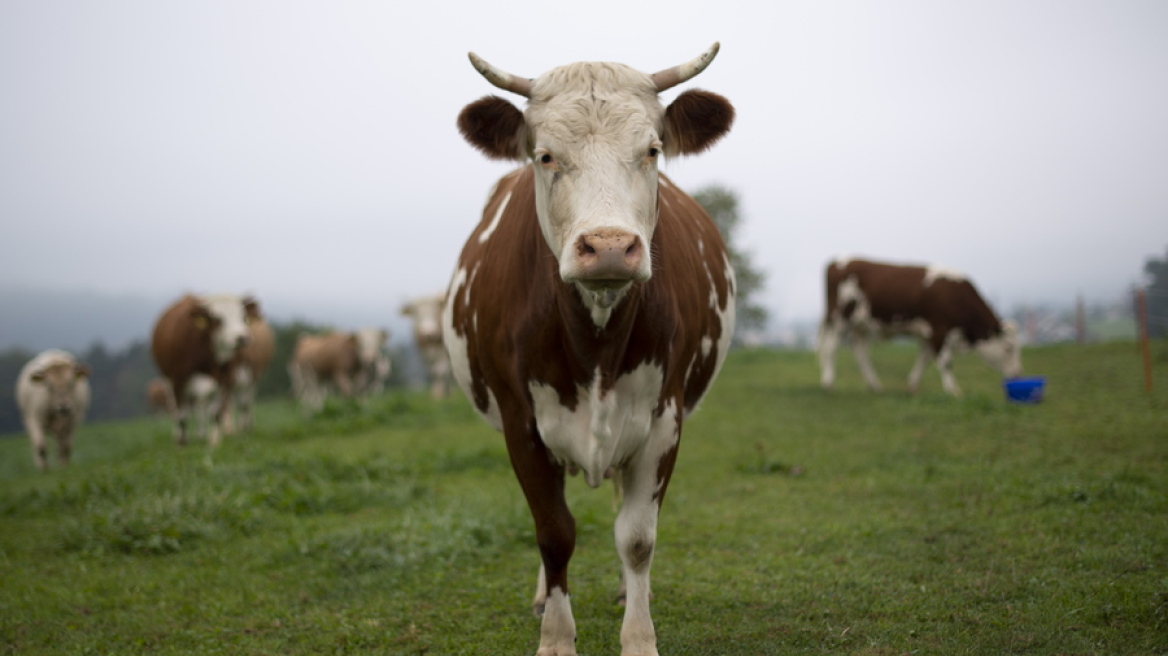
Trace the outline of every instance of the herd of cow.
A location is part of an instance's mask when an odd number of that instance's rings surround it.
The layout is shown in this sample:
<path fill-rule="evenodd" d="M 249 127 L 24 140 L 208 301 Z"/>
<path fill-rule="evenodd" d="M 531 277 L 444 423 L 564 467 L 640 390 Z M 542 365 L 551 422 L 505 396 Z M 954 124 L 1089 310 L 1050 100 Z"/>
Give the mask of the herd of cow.
<path fill-rule="evenodd" d="M 655 548 L 658 515 L 677 457 L 683 421 L 699 405 L 722 365 L 734 332 L 736 282 L 724 242 L 706 211 L 658 170 L 659 158 L 701 153 L 729 132 L 736 111 L 726 98 L 710 92 L 688 89 L 664 107 L 657 95 L 703 72 L 719 51 L 716 43 L 695 59 L 650 75 L 617 63 L 574 63 L 533 78 L 512 75 L 470 53 L 473 67 L 494 86 L 528 99 L 525 111 L 498 96 L 486 96 L 464 107 L 456 124 L 466 140 L 489 158 L 518 161 L 521 167 L 499 180 L 463 249 L 446 294 L 405 307 L 414 320 L 416 344 L 431 365 L 434 395 L 442 395 L 448 372 L 488 423 L 503 433 L 516 476 L 531 510 L 541 557 L 532 609 L 542 618 L 538 656 L 575 655 L 576 630 L 569 599 L 568 569 L 577 533 L 564 493 L 565 474 L 581 472 L 591 488 L 611 478 L 623 496 L 614 531 L 621 566 L 622 656 L 657 654 L 655 631 L 649 612 L 649 574 Z M 881 386 L 866 352 L 871 339 L 908 334 L 921 341 L 921 353 L 908 379 L 915 392 L 927 362 L 934 359 L 947 393 L 961 394 L 951 370 L 953 353 L 972 348 L 1007 378 L 1022 372 L 1016 327 L 998 318 L 965 276 L 937 267 L 902 266 L 845 258 L 827 265 L 826 304 L 818 345 L 822 387 L 833 387 L 836 348 L 848 339 L 869 387 Z M 208 440 L 214 444 L 233 423 L 229 409 L 235 398 L 243 427 L 250 425 L 255 382 L 272 359 L 272 338 L 254 299 L 236 296 L 185 297 L 168 309 L 155 327 L 151 350 L 164 379 L 153 391 L 174 416 L 176 441 L 186 442 L 186 413 L 220 394 Z M 289 366 L 298 397 L 309 407 L 320 407 L 324 380 L 348 395 L 375 390 L 388 373 L 383 330 L 303 337 Z M 62 351 L 49 351 L 28 363 L 16 388 L 38 465 L 45 467 L 44 431 L 55 431 L 67 462 L 70 434 L 88 404 L 87 369 Z"/>
<path fill-rule="evenodd" d="M 177 445 L 187 445 L 189 429 L 215 447 L 225 434 L 251 429 L 258 384 L 275 356 L 275 336 L 254 297 L 227 294 L 198 296 L 187 294 L 168 307 L 156 321 L 151 337 L 151 353 L 161 376 L 150 381 L 145 391 L 149 405 L 172 418 Z M 299 335 L 287 368 L 294 396 L 308 412 L 320 411 L 330 389 L 351 398 L 381 394 L 392 367 L 386 352 L 389 333 L 381 328 L 365 328 L 354 331 Z M 90 400 L 89 368 L 64 350 L 50 349 L 33 358 L 22 368 L 16 384 L 17 405 L 32 443 L 34 462 L 42 470 L 49 468 L 47 435 L 56 436 L 59 464 L 68 464 L 72 449 L 72 435 L 84 417 Z M 419 298 L 403 306 L 402 313 L 414 319 L 413 332 L 431 380 L 431 393 L 436 397 L 445 397 L 450 366 L 444 350 L 434 350 L 432 344 L 441 342 L 442 295 Z"/>

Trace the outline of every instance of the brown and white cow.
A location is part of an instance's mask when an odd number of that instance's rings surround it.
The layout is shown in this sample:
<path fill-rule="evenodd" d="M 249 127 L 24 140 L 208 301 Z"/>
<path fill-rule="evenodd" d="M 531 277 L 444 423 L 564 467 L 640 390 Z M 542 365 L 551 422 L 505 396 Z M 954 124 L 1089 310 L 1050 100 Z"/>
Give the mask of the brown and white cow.
<path fill-rule="evenodd" d="M 382 329 L 369 328 L 351 332 L 334 332 L 323 335 L 300 335 L 288 368 L 294 394 L 306 408 L 312 411 L 318 411 L 323 407 L 328 383 L 334 385 L 340 394 L 347 397 L 354 397 L 367 393 L 375 386 L 379 370 L 387 368 L 382 362 L 385 358 L 383 351 L 388 338 L 388 332 Z"/>
<path fill-rule="evenodd" d="M 242 430 L 249 430 L 254 426 L 253 412 L 260 379 L 270 364 L 275 352 L 275 339 L 272 327 L 261 317 L 249 323 L 248 328 L 249 339 L 240 351 L 240 362 L 236 368 L 233 410 L 237 410 L 239 414 L 238 426 Z M 227 417 L 232 425 L 236 424 L 230 413 Z"/>
<path fill-rule="evenodd" d="M 615 476 L 625 496 L 615 523 L 615 539 L 627 592 L 621 638 L 623 655 L 658 653 L 649 607 L 649 574 L 655 548 L 658 514 L 675 463 L 684 418 L 697 407 L 720 367 L 734 331 L 735 279 L 721 236 L 704 209 L 657 171 L 660 157 L 702 153 L 729 130 L 735 112 L 725 97 L 690 89 L 664 108 L 657 94 L 700 73 L 718 52 L 716 44 L 690 62 L 650 75 L 618 63 L 575 63 L 530 80 L 505 73 L 471 54 L 473 66 L 494 85 L 529 98 L 525 112 L 500 97 L 488 96 L 463 108 L 457 123 L 464 137 L 490 158 L 532 161 L 501 179 L 491 194 L 481 220 L 464 247 L 447 294 L 443 327 L 457 382 L 484 418 L 504 434 L 513 467 L 532 513 L 542 563 L 533 607 L 543 617 L 538 655 L 575 655 L 576 630 L 569 599 L 568 565 L 575 546 L 576 524 L 564 497 L 565 471 L 582 471 L 587 484 L 596 488 L 606 476 Z"/>
<path fill-rule="evenodd" d="M 177 444 L 184 445 L 187 441 L 187 415 L 191 407 L 189 384 L 198 373 L 208 376 L 217 384 L 220 393 L 208 440 L 212 446 L 217 445 L 224 431 L 227 413 L 235 383 L 236 369 L 240 361 L 240 351 L 249 339 L 248 324 L 261 318 L 258 302 L 254 298 L 228 294 L 199 296 L 187 294 L 171 305 L 159 318 L 154 328 L 151 346 L 152 354 L 159 371 L 171 384 L 176 402 L 174 435 Z"/>
<path fill-rule="evenodd" d="M 25 364 L 17 378 L 15 390 L 17 405 L 30 438 L 35 465 L 43 471 L 48 469 L 48 450 L 45 434 L 52 433 L 57 439 L 58 463 L 62 466 L 68 465 L 72 450 L 72 435 L 83 421 L 90 402 L 89 368 L 75 360 L 70 353 L 60 350 L 52 349 L 43 352 Z"/>
<path fill-rule="evenodd" d="M 431 396 L 436 399 L 444 398 L 448 394 L 450 371 L 450 362 L 443 338 L 442 316 L 445 298 L 445 293 L 415 299 L 402 306 L 401 314 L 410 317 L 413 323 L 413 336 L 427 372 Z"/>
<path fill-rule="evenodd" d="M 962 274 L 937 266 L 903 266 L 856 259 L 838 259 L 826 267 L 826 311 L 819 330 L 818 345 L 822 387 L 833 388 L 836 350 L 843 339 L 850 338 L 857 363 L 869 387 L 876 391 L 882 387 L 869 358 L 869 341 L 897 335 L 912 335 L 921 341 L 921 351 L 908 379 L 909 391 L 916 393 L 924 370 L 930 360 L 934 358 L 946 392 L 959 397 L 961 391 L 952 372 L 952 360 L 955 353 L 972 348 L 991 366 L 1008 378 L 1021 375 L 1021 357 L 1016 325 L 1000 320 L 967 278 Z"/>

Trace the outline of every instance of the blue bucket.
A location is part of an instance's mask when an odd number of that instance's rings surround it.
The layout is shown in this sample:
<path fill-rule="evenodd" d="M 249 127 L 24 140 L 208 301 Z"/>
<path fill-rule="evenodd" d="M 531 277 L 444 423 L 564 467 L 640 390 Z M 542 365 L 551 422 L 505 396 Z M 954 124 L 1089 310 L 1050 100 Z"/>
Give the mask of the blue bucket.
<path fill-rule="evenodd" d="M 1033 377 L 1020 377 L 1004 380 L 1003 385 L 1007 399 L 1012 402 L 1037 404 L 1043 400 L 1046 380 L 1042 375 Z"/>

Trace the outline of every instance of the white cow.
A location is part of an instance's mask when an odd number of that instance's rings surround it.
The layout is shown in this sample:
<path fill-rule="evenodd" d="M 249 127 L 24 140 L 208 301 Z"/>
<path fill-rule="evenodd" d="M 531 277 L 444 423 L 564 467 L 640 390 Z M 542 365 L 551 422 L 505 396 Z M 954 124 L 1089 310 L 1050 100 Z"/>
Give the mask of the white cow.
<path fill-rule="evenodd" d="M 426 368 L 432 397 L 436 399 L 444 398 L 448 393 L 451 365 L 443 339 L 442 314 L 445 301 L 445 293 L 416 299 L 403 305 L 400 313 L 413 319 L 413 336 Z"/>
<path fill-rule="evenodd" d="M 68 352 L 53 349 L 43 352 L 27 363 L 22 369 L 16 383 L 16 396 L 17 404 L 30 439 L 35 463 L 42 470 L 48 470 L 46 433 L 52 433 L 57 437 L 59 465 L 65 466 L 69 463 L 72 447 L 72 435 L 83 421 L 90 402 L 89 367 L 78 362 Z"/>

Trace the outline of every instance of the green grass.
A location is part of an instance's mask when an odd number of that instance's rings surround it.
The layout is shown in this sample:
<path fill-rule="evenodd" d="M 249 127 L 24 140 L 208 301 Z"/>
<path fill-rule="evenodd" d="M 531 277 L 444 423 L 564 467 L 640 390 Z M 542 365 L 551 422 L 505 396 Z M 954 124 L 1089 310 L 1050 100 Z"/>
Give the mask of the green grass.
<path fill-rule="evenodd" d="M 915 352 L 895 343 L 873 352 L 887 391 L 869 394 L 845 354 L 834 393 L 819 390 L 813 354 L 749 350 L 732 354 L 714 391 L 686 426 L 678 466 L 663 510 L 653 574 L 654 614 L 662 654 L 1168 654 L 1168 363 L 1158 361 L 1156 393 L 1146 395 L 1136 346 L 1123 342 L 1085 347 L 1063 346 L 1027 350 L 1026 371 L 1049 376 L 1046 402 L 1035 407 L 1006 404 L 994 374 L 970 356 L 956 364 L 965 399 L 943 396 L 935 371 L 928 372 L 921 395 L 909 396 L 903 384 Z M 262 404 L 255 435 L 230 438 L 214 453 L 201 444 L 176 449 L 166 422 L 158 418 L 87 426 L 79 436 L 70 470 L 36 473 L 24 438 L 0 440 L 0 654 L 533 654 L 539 626 L 528 610 L 538 562 L 531 523 L 499 437 L 460 398 L 442 402 L 398 392 L 364 407 L 335 403 L 309 422 L 288 402 Z M 612 544 L 612 495 L 572 479 L 568 488 L 579 528 L 571 589 L 582 655 L 618 654 L 621 609 L 613 602 L 619 568 Z"/>

